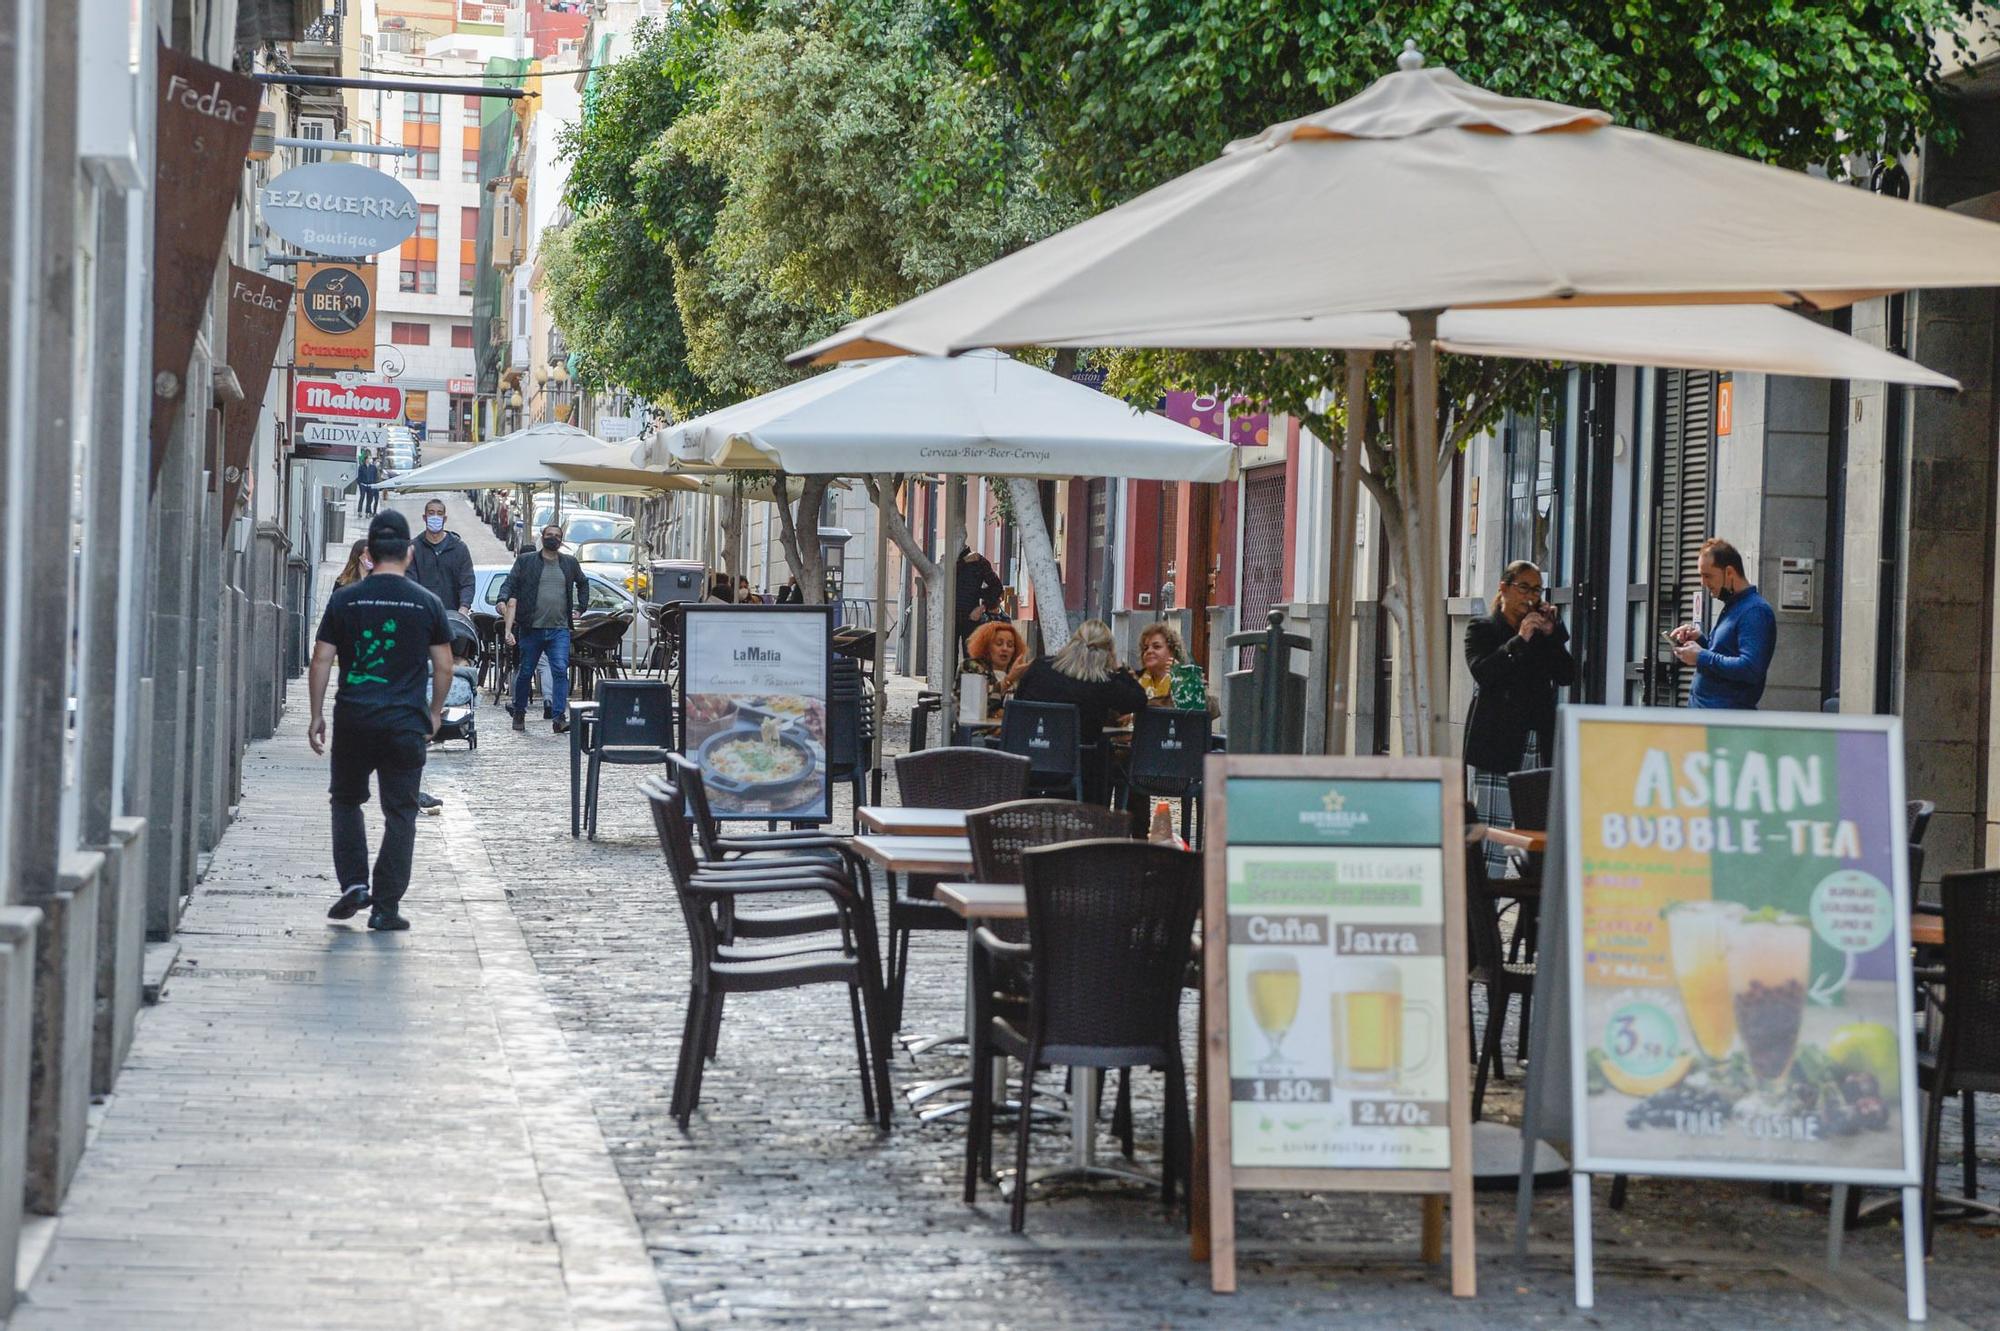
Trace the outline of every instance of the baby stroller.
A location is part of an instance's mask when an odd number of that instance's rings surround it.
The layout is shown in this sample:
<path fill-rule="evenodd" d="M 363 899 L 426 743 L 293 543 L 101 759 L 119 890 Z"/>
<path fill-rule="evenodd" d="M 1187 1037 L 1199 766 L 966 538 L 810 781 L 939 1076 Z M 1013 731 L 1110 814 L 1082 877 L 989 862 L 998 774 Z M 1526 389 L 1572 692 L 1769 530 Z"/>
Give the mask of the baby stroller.
<path fill-rule="evenodd" d="M 476 705 L 478 674 L 471 662 L 479 650 L 478 634 L 469 618 L 457 612 L 447 612 L 452 638 L 452 650 L 454 658 L 453 681 L 436 731 L 431 740 L 434 746 L 455 740 L 465 742 L 470 750 L 477 749 Z"/>

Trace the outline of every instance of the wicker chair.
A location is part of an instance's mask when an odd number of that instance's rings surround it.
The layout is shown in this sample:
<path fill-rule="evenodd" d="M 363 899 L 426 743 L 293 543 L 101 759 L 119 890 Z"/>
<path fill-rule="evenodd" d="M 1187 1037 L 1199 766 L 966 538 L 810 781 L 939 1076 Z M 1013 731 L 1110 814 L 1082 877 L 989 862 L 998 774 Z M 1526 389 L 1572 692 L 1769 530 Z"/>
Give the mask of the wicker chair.
<path fill-rule="evenodd" d="M 1021 858 L 1025 851 L 1071 841 L 1127 837 L 1127 814 L 1101 806 L 1061 800 L 1023 800 L 968 812 L 966 824 L 977 882 L 1022 882 Z M 1028 996 L 1026 967 L 996 966 L 991 970 L 991 987 L 974 998 L 975 1014 L 970 1033 L 975 1085 L 990 1076 L 990 1052 L 985 1029 L 994 1005 L 1020 1014 Z M 964 1196 L 968 1202 L 975 1199 L 977 1176 L 990 1170 L 991 1101 L 974 1095 L 968 1126 Z M 986 926 L 997 936 L 1010 943 L 1025 943 L 1028 931 L 1021 921 L 993 921 Z M 1121 1135 L 1130 1151 L 1128 1116 L 1120 1114 Z M 1120 1106 L 1128 1106 L 1129 1079 L 1121 1085 Z"/>
<path fill-rule="evenodd" d="M 1179 1023 L 1182 983 L 1203 888 L 1201 856 L 1166 846 L 1123 839 L 1069 843 L 1023 852 L 1022 871 L 1028 906 L 1028 944 L 1010 944 L 982 926 L 973 950 L 975 994 L 990 993 L 990 961 L 1018 964 L 1031 959 L 1029 1004 L 1024 1020 L 995 1014 L 985 1029 L 994 1050 L 1018 1058 L 1024 1067 L 1017 1137 L 1011 1229 L 1024 1228 L 1034 1071 L 1043 1065 L 1096 1068 L 1162 1067 L 1169 1081 L 1162 1190 L 1171 1207 L 1176 1184 L 1189 1178 L 1192 1137 Z M 974 1058 L 975 1107 L 990 1099 L 990 1059 Z"/>
<path fill-rule="evenodd" d="M 1944 923 L 1945 995 L 1936 1000 L 1944 1010 L 1943 1032 L 1936 1052 L 1919 1056 L 1918 1083 L 1929 1092 L 1923 1149 L 1924 1233 L 1926 1254 L 1931 1250 L 1938 1183 L 1941 1123 L 1944 1098 L 1955 1093 L 1962 1097 L 1964 1196 L 1977 1197 L 1975 1092 L 2000 1093 L 2000 869 L 1944 873 L 1940 885 Z"/>
<path fill-rule="evenodd" d="M 1027 758 L 982 748 L 932 748 L 895 758 L 896 775 L 902 806 L 970 810 L 1021 798 L 1025 792 L 1029 769 Z M 938 880 L 935 876 L 909 875 L 899 894 L 892 876 L 889 893 L 889 1008 L 891 1029 L 901 1029 L 911 934 L 916 931 L 962 931 L 966 922 L 933 898 Z"/>
<path fill-rule="evenodd" d="M 682 791 L 673 783 L 650 777 L 644 786 L 689 935 L 691 947 L 690 991 L 670 1110 L 684 1132 L 699 1101 L 703 1075 L 727 995 L 840 983 L 848 989 L 865 1114 L 888 1128 L 891 1102 L 882 1014 L 882 989 L 872 910 L 851 883 L 831 868 L 810 879 L 798 877 L 769 878 L 742 873 L 703 873 L 696 859 Z M 718 921 L 717 906 L 747 897 L 815 890 L 833 901 L 840 915 L 842 945 L 791 944 L 752 948 L 726 942 Z"/>

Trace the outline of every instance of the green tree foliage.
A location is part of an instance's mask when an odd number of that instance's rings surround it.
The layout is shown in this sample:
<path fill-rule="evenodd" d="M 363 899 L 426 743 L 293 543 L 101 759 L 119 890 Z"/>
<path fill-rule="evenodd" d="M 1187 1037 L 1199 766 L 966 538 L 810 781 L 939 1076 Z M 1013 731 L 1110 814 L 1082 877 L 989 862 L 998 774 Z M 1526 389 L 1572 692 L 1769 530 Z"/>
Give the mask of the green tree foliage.
<path fill-rule="evenodd" d="M 1606 108 L 1620 123 L 1783 166 L 1841 171 L 1844 157 L 1911 151 L 1925 135 L 1948 145 L 1953 133 L 1931 33 L 1959 33 L 1976 0 L 1858 0 L 1854 2 L 1663 0 L 1320 0 L 1308 6 L 1264 0 L 960 0 L 968 66 L 990 73 L 1018 102 L 1051 146 L 1048 170 L 1095 209 L 1111 206 L 1214 158 L 1228 142 L 1352 96 L 1389 71 L 1405 38 L 1415 40 L 1428 59 L 1496 92 Z M 1163 352 L 1118 356 L 1112 385 L 1137 402 L 1166 387 L 1229 387 L 1304 417 L 1325 438 L 1332 422 L 1312 407 L 1341 382 L 1338 354 L 1293 351 L 1225 355 Z M 1487 417 L 1504 404 L 1479 387 L 1518 381 L 1450 359 L 1443 396 Z"/>
<path fill-rule="evenodd" d="M 576 215 L 546 264 L 556 318 L 592 372 L 692 411 L 768 390 L 796 377 L 783 355 L 851 319 L 909 298 L 1079 219 L 1079 209 L 1043 183 L 1044 148 L 1005 95 L 967 71 L 950 52 L 972 48 L 942 0 L 781 0 L 766 5 L 682 4 L 666 22 L 641 25 L 632 55 L 606 70 L 563 148 L 573 163 L 566 199 Z"/>
<path fill-rule="evenodd" d="M 590 380 L 619 383 L 689 416 L 729 400 L 690 368 L 689 343 L 677 300 L 677 267 L 704 252 L 724 188 L 716 173 L 656 151 L 663 134 L 684 114 L 711 95 L 708 57 L 725 31 L 745 20 L 732 5 L 676 4 L 669 20 L 638 25 L 631 55 L 599 72 L 589 89 L 584 116 L 564 131 L 560 149 L 571 162 L 565 200 L 574 217 L 544 242 L 544 280 L 554 316 Z"/>

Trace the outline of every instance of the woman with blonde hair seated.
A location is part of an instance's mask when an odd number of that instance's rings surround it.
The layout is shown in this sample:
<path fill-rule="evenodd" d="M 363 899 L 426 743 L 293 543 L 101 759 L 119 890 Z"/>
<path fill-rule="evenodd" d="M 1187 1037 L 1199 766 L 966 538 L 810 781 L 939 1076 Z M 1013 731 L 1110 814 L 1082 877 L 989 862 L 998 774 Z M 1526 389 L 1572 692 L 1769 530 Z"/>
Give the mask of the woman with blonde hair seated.
<path fill-rule="evenodd" d="M 1019 701 L 1072 704 L 1079 708 L 1079 736 L 1085 748 L 1085 784 L 1087 798 L 1103 801 L 1106 769 L 1102 732 L 1107 722 L 1147 707 L 1147 692 L 1133 672 L 1117 661 L 1112 633 L 1105 621 L 1093 619 L 1080 623 L 1070 641 L 1058 652 L 1033 661 L 1017 680 L 1012 696 Z"/>
<path fill-rule="evenodd" d="M 1027 665 L 1025 643 L 1012 623 L 992 619 L 978 626 L 966 641 L 966 659 L 961 663 L 960 674 L 979 675 L 987 680 L 987 713 L 989 718 L 998 718 L 1002 705 Z"/>

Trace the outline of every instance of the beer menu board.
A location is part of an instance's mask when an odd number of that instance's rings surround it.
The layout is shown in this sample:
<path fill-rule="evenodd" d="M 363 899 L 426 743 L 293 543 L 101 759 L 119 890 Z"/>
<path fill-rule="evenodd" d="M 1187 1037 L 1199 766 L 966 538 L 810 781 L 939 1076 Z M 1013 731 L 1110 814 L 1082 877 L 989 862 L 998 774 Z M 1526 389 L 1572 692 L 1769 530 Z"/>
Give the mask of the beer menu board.
<path fill-rule="evenodd" d="M 1580 1170 L 1897 1182 L 1912 1178 L 1916 1157 L 1905 818 L 1897 738 L 1874 718 L 1729 716 L 1573 709 L 1565 750 L 1574 761 L 1567 848 L 1578 907 L 1569 913 L 1573 1108 Z"/>
<path fill-rule="evenodd" d="M 1445 876 L 1440 781 L 1232 776 L 1227 780 L 1228 836 L 1226 867 L 1230 1162 L 1235 1168 L 1446 1169 L 1451 1165 L 1450 1076 L 1446 1023 L 1454 1000 L 1445 976 Z"/>

